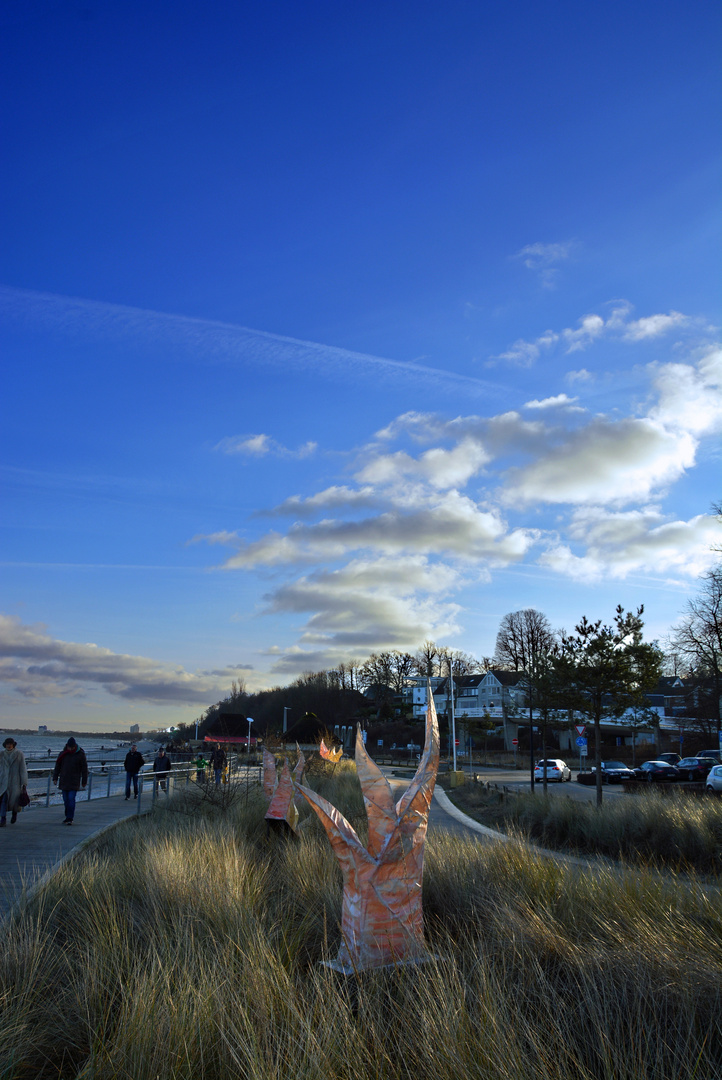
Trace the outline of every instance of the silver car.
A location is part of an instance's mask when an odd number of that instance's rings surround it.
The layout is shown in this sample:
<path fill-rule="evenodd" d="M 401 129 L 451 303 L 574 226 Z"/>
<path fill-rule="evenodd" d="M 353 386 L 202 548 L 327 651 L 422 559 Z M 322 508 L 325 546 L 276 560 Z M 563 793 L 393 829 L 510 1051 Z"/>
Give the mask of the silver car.
<path fill-rule="evenodd" d="M 714 765 L 706 777 L 706 791 L 712 793 L 718 793 L 722 792 L 722 765 Z"/>
<path fill-rule="evenodd" d="M 571 780 L 571 770 L 562 759 L 550 759 L 546 758 L 537 763 L 534 770 L 534 780 L 543 780 L 545 772 L 548 781 L 562 782 Z"/>

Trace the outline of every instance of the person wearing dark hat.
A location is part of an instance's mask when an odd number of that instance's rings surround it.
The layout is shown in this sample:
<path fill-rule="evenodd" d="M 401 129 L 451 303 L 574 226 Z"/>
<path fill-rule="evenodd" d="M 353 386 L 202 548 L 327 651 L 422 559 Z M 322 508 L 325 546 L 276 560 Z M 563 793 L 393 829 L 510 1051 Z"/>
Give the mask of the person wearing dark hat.
<path fill-rule="evenodd" d="M 76 797 L 79 789 L 86 786 L 88 779 L 88 768 L 86 756 L 84 750 L 78 746 L 76 740 L 71 736 L 56 761 L 53 773 L 53 782 L 59 786 L 62 794 L 65 810 L 65 818 L 63 824 L 68 825 L 72 824 L 74 818 Z"/>
<path fill-rule="evenodd" d="M 215 747 L 210 756 L 210 763 L 214 772 L 215 785 L 219 786 L 221 782 L 222 773 L 227 761 L 226 753 L 219 742 Z"/>
<path fill-rule="evenodd" d="M 131 782 L 132 781 L 134 796 L 138 796 L 138 775 L 145 761 L 144 758 L 137 748 L 137 744 L 133 743 L 125 759 L 124 766 L 126 772 L 125 795 L 127 801 L 130 797 Z"/>
<path fill-rule="evenodd" d="M 167 775 L 171 769 L 171 762 L 163 746 L 160 746 L 153 764 L 153 772 L 157 775 L 160 790 L 168 793 L 168 779 Z"/>
<path fill-rule="evenodd" d="M 16 741 L 10 735 L 3 743 L 4 750 L 0 755 L 0 827 L 6 827 L 7 823 L 6 818 L 8 809 L 11 813 L 11 825 L 17 821 L 20 794 L 27 791 L 28 774 L 23 752 L 18 749 Z"/>

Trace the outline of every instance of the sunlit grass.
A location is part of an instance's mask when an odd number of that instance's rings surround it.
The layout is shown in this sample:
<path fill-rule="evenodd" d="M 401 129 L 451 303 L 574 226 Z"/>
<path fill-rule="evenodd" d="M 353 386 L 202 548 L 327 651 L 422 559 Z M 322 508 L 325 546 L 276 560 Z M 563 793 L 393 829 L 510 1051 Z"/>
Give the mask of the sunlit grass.
<path fill-rule="evenodd" d="M 694 797 L 682 791 L 662 794 L 653 790 L 605 800 L 599 809 L 594 802 L 582 802 L 563 797 L 524 793 L 500 800 L 499 794 L 478 784 L 455 789 L 452 796 L 457 805 L 482 821 L 515 831 L 548 846 L 583 853 L 605 855 L 633 862 L 707 874 L 719 874 L 722 870 L 722 799 L 714 797 Z"/>
<path fill-rule="evenodd" d="M 265 800 L 253 791 L 224 808 L 184 800 L 144 821 L 125 822 L 96 852 L 68 863 L 20 917 L 7 927 L 0 963 L 0 1077 L 15 1080 L 46 1077 L 149 1080 L 243 1077 L 261 1080 L 398 1080 L 402 1078 L 512 1080 L 543 1076 L 558 1080 L 705 1080 L 722 1074 L 722 905 L 718 896 L 650 873 L 586 873 L 534 857 L 523 844 L 485 845 L 443 836 L 429 836 L 423 894 L 431 958 L 425 965 L 344 979 L 318 963 L 338 951 L 341 879 L 325 836 L 309 817 L 297 841 L 265 836 Z M 314 778 L 353 821 L 363 810 L 353 772 L 341 770 L 333 778 Z"/>

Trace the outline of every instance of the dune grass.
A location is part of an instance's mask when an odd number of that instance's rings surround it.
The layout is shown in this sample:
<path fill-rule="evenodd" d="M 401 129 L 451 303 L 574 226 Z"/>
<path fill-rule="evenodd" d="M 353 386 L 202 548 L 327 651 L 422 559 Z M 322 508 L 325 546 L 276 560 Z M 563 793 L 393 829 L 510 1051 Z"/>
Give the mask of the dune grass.
<path fill-rule="evenodd" d="M 537 794 L 522 794 L 503 799 L 498 792 L 483 785 L 466 785 L 450 793 L 455 803 L 467 813 L 486 824 L 514 832 L 548 847 L 583 854 L 599 854 L 639 864 L 707 875 L 719 875 L 722 871 L 722 799 L 715 797 L 696 797 L 682 791 L 662 794 L 654 790 L 605 800 L 599 809 L 594 803 Z"/>
<path fill-rule="evenodd" d="M 443 835 L 428 839 L 423 896 L 431 958 L 427 964 L 344 979 L 318 962 L 337 953 L 341 895 L 340 875 L 326 839 L 312 816 L 296 841 L 265 836 L 264 799 L 254 791 L 220 809 L 185 795 L 147 820 L 125 822 L 95 852 L 68 863 L 7 929 L 0 959 L 0 1079 L 61 1077 L 101 1080 L 223 1080 L 227 1078 L 317 1080 L 527 1080 L 707 1080 L 722 1073 L 722 904 L 718 895 L 642 871 L 636 874 L 581 873 L 536 857 L 520 843 L 483 846 Z M 359 786 L 348 769 L 313 779 L 357 825 L 363 816 Z"/>

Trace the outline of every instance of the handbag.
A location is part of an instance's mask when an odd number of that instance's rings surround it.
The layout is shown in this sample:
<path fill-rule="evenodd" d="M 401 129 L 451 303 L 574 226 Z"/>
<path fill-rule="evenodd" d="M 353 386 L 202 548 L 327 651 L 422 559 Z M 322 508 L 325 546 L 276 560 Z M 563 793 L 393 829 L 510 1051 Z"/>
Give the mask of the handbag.
<path fill-rule="evenodd" d="M 28 791 L 22 790 L 18 798 L 18 807 L 23 808 L 29 806 L 30 802 L 30 797 L 27 792 Z"/>

